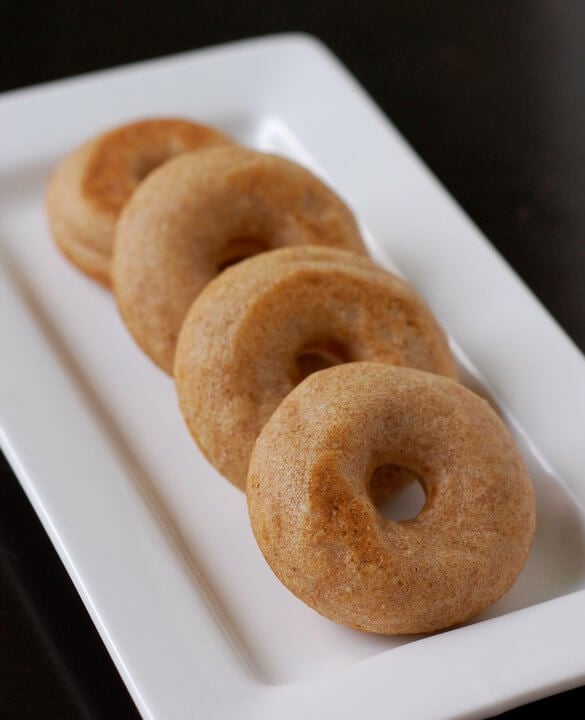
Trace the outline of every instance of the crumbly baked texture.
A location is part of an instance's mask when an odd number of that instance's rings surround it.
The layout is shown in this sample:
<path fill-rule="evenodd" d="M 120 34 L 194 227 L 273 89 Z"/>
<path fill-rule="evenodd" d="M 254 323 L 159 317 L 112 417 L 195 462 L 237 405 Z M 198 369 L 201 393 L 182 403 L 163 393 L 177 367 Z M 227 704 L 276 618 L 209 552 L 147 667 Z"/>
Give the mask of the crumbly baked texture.
<path fill-rule="evenodd" d="M 190 431 L 209 461 L 233 483 L 244 490 L 251 449 L 262 428 L 282 400 L 309 373 L 320 366 L 363 360 L 411 366 L 456 378 L 456 366 L 445 337 L 425 302 L 406 281 L 377 267 L 370 259 L 345 251 L 314 246 L 281 249 L 259 255 L 224 271 L 205 288 L 193 305 L 183 325 L 178 344 L 174 373 L 180 406 Z M 391 486 L 396 487 L 396 478 L 391 478 Z"/>
<path fill-rule="evenodd" d="M 125 208 L 118 225 L 113 262 L 114 290 L 123 319 L 141 348 L 165 371 L 172 373 L 176 341 L 183 321 L 191 304 L 206 284 L 228 266 L 252 255 L 282 246 L 314 244 L 339 247 L 367 254 L 351 211 L 335 193 L 306 169 L 284 158 L 235 146 L 213 148 L 197 155 L 186 154 L 170 161 L 150 175 L 141 185 Z"/>
<path fill-rule="evenodd" d="M 51 176 L 45 201 L 53 239 L 67 258 L 88 275 L 113 289 L 122 317 L 138 344 L 165 372 L 174 373 L 180 407 L 192 436 L 211 463 L 235 485 L 246 491 L 250 518 L 258 545 L 277 577 L 300 599 L 330 619 L 361 630 L 389 634 L 432 632 L 464 622 L 487 608 L 513 585 L 525 562 L 536 526 L 534 493 L 522 457 L 503 422 L 486 402 L 456 382 L 456 365 L 445 336 L 425 302 L 406 281 L 378 267 L 369 259 L 352 212 L 335 192 L 306 169 L 281 157 L 242 148 L 214 128 L 177 118 L 157 118 L 130 123 L 96 137 L 67 156 Z M 377 509 L 394 491 L 415 479 L 423 485 L 427 502 L 416 518 L 399 522 L 385 519 Z"/>
<path fill-rule="evenodd" d="M 464 622 L 487 608 L 512 586 L 525 562 L 535 527 L 535 500 L 529 477 L 518 449 L 501 419 L 484 400 L 451 379 L 417 370 L 370 363 L 351 363 L 312 374 L 285 398 L 260 433 L 251 459 L 247 489 L 250 519 L 258 545 L 276 575 L 295 595 L 327 618 L 362 630 L 388 634 L 432 632 Z M 382 518 L 369 496 L 368 484 L 374 468 L 390 462 L 414 470 L 424 483 L 427 504 L 416 518 L 399 523 Z"/>
<path fill-rule="evenodd" d="M 68 259 L 88 275 L 106 285 L 110 285 L 110 267 L 115 225 L 122 208 L 134 190 L 149 172 L 176 154 L 232 142 L 224 135 L 208 126 L 177 118 L 157 118 L 133 122 L 109 131 L 89 141 L 66 157 L 55 170 L 48 185 L 46 207 L 51 232 L 58 246 Z"/>

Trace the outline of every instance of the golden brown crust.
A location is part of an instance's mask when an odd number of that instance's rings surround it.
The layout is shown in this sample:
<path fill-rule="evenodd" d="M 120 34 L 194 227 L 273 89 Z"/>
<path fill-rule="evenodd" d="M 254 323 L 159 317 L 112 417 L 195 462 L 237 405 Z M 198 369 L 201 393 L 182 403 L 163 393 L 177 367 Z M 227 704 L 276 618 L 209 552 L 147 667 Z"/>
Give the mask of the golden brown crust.
<path fill-rule="evenodd" d="M 231 142 L 226 136 L 207 126 L 176 118 L 162 118 L 137 121 L 109 131 L 89 141 L 66 157 L 54 171 L 47 190 L 46 205 L 50 228 L 55 241 L 66 257 L 87 274 L 106 285 L 110 284 L 110 265 L 115 225 L 121 209 L 141 180 L 155 167 L 178 153 L 197 150 Z"/>
<path fill-rule="evenodd" d="M 178 154 L 228 142 L 227 138 L 211 127 L 179 119 L 150 119 L 129 124 L 106 133 L 96 140 L 86 166 L 82 184 L 82 194 L 95 208 L 97 212 L 104 212 L 116 217 L 138 184 L 156 167 Z"/>
<path fill-rule="evenodd" d="M 208 150 L 196 156 L 185 154 L 168 162 L 149 176 L 136 191 L 122 213 L 117 229 L 113 266 L 114 290 L 122 317 L 139 345 L 164 370 L 171 373 L 179 330 L 190 306 L 202 289 L 228 265 L 248 255 L 282 246 L 314 244 L 344 248 L 367 254 L 352 213 L 335 193 L 306 169 L 284 158 L 235 146 L 225 146 Z"/>
<path fill-rule="evenodd" d="M 228 270 L 209 284 L 192 306 L 181 330 L 174 371 L 180 406 L 189 429 L 202 450 L 219 471 L 240 488 L 244 489 L 249 459 L 255 439 L 276 407 L 310 369 L 304 367 L 308 355 L 325 363 L 368 360 L 415 367 L 456 377 L 455 363 L 443 333 L 426 304 L 407 282 L 373 264 L 369 259 L 344 251 L 316 246 L 280 249 L 251 258 Z"/>
<path fill-rule="evenodd" d="M 388 634 L 431 632 L 463 622 L 487 608 L 512 586 L 525 563 L 536 523 L 534 494 L 524 462 L 505 425 L 486 402 L 453 380 L 412 369 L 369 363 L 353 363 L 312 374 L 283 400 L 257 439 L 250 464 L 247 495 L 251 523 L 259 546 L 276 575 L 295 595 L 328 618 L 359 629 Z M 378 512 L 368 492 L 368 480 L 375 468 L 388 462 L 409 468 L 422 478 L 428 500 L 416 519 L 400 522 L 385 520 Z"/>

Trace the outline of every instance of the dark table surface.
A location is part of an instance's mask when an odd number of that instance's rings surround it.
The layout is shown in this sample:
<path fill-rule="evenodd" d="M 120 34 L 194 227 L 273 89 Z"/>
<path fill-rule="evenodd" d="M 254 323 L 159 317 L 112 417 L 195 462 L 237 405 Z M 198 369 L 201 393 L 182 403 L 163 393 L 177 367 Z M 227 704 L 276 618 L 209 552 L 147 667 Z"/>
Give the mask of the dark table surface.
<path fill-rule="evenodd" d="M 452 1 L 374 0 L 364 3 L 318 1 L 303 6 L 286 0 L 279 3 L 116 2 L 103 0 L 90 11 L 85 3 L 50 2 L 0 2 L 0 91 L 198 47 L 279 31 L 305 31 L 320 37 L 350 69 L 507 260 L 578 345 L 585 351 L 585 201 L 585 4 L 579 0 Z M 139 717 L 64 569 L 7 464 L 0 462 L 0 720 L 133 718 Z M 578 688 L 505 713 L 506 717 L 530 716 L 537 710 L 561 715 L 576 701 L 582 707 L 585 689 Z"/>

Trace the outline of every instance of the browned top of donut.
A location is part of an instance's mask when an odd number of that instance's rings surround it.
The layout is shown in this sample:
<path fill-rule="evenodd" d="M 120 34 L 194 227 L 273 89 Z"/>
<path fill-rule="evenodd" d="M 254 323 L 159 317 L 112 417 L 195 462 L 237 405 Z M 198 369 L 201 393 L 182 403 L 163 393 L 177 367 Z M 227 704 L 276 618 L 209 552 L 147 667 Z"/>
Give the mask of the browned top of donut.
<path fill-rule="evenodd" d="M 435 631 L 467 620 L 488 607 L 513 585 L 526 560 L 535 528 L 535 497 L 526 465 L 505 424 L 485 400 L 451 379 L 414 369 L 367 362 L 340 365 L 312 374 L 286 396 L 264 427 L 255 444 L 248 474 L 247 497 L 253 531 L 263 554 L 280 580 L 298 597 L 325 616 L 359 629 L 390 634 Z M 399 522 L 383 518 L 372 500 L 370 483 L 373 471 L 389 463 L 414 471 L 423 486 L 427 502 L 415 518 Z"/>
<path fill-rule="evenodd" d="M 446 338 L 425 302 L 406 281 L 377 267 L 370 259 L 339 249 L 316 246 L 297 246 L 263 253 L 225 270 L 202 291 L 183 322 L 175 360 L 174 372 L 180 405 L 190 431 L 210 461 L 235 484 L 244 489 L 250 453 L 259 432 L 281 401 L 304 376 L 325 365 L 368 359 L 383 363 L 411 366 L 456 377 L 457 371 Z"/>
<path fill-rule="evenodd" d="M 284 246 L 325 245 L 366 253 L 357 224 L 350 209 L 334 191 L 306 168 L 286 158 L 248 149 L 232 144 L 184 154 L 165 163 L 142 182 L 124 208 L 117 225 L 112 270 L 114 290 L 122 316 L 138 343 L 159 366 L 168 372 L 172 371 L 176 340 L 186 314 L 200 291 L 224 269 L 250 255 Z"/>
<path fill-rule="evenodd" d="M 113 215 L 117 215 L 133 190 L 148 173 L 167 159 L 179 153 L 230 141 L 226 137 L 211 127 L 181 119 L 147 119 L 116 128 L 96 139 L 84 173 L 82 191 L 85 197 L 99 210 Z"/>

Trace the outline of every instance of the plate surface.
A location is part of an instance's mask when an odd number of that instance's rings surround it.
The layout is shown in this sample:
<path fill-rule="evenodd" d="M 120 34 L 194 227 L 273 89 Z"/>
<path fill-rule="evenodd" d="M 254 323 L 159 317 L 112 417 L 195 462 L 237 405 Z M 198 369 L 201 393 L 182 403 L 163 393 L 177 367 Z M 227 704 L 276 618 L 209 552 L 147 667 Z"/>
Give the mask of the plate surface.
<path fill-rule="evenodd" d="M 585 600 L 585 452 L 581 436 L 585 421 L 585 362 L 581 354 L 466 217 L 356 83 L 322 45 L 307 36 L 285 35 L 234 44 L 7 94 L 0 101 L 0 371 L 0 438 L 3 448 L 69 572 L 144 718 L 337 718 L 374 717 L 390 707 L 394 718 L 484 716 L 585 682 L 584 604 Z M 355 210 L 375 258 L 390 268 L 394 264 L 423 294 L 450 335 L 468 385 L 492 398 L 514 431 L 528 463 L 537 493 L 538 530 L 528 563 L 515 587 L 484 615 L 464 627 L 427 637 L 389 638 L 361 634 L 329 622 L 300 603 L 271 575 L 252 538 L 243 495 L 216 474 L 191 442 L 178 410 L 173 384 L 139 352 L 120 322 L 111 295 L 71 267 L 57 252 L 47 232 L 42 199 L 49 172 L 63 155 L 94 133 L 134 118 L 168 114 L 188 116 L 217 126 L 247 145 L 288 155 L 313 169 L 333 185 Z"/>

